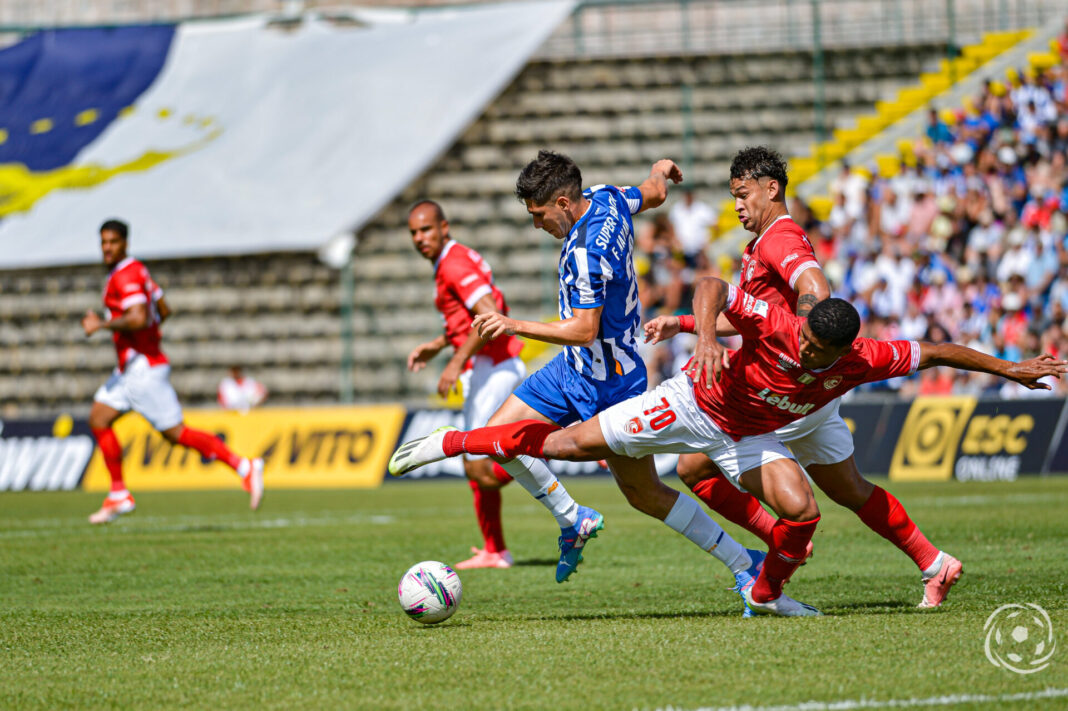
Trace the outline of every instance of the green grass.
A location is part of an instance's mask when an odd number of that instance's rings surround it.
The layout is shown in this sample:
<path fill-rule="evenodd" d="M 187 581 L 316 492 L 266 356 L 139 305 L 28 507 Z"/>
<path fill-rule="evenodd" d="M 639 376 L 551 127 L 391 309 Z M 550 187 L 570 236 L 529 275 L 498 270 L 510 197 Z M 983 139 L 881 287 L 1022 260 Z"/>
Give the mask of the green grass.
<path fill-rule="evenodd" d="M 824 500 L 814 559 L 796 575 L 786 592 L 821 608 L 828 616 L 816 619 L 742 619 L 726 570 L 664 526 L 630 509 L 610 480 L 567 481 L 575 496 L 606 514 L 606 528 L 571 583 L 556 585 L 554 578 L 556 528 L 548 514 L 515 485 L 505 491 L 505 525 L 518 565 L 509 571 L 464 571 L 464 602 L 452 620 L 434 627 L 409 621 L 396 604 L 396 583 L 407 566 L 424 559 L 456 561 L 478 540 L 467 487 L 459 481 L 388 485 L 377 491 L 269 492 L 262 511 L 250 514 L 240 492 L 138 494 L 139 511 L 105 528 L 84 523 L 100 496 L 81 493 L 0 495 L 0 709 L 109 708 L 539 708 L 591 709 L 793 704 L 806 701 L 909 699 L 958 694 L 999 695 L 1068 688 L 1068 561 L 1068 477 L 995 484 L 889 484 L 932 540 L 965 561 L 965 574 L 943 609 L 916 610 L 922 592 L 917 570 L 905 556 L 863 527 L 854 515 Z M 1049 669 L 1021 677 L 992 666 L 983 655 L 984 621 L 999 604 L 1034 602 L 1047 609 L 1062 643 Z M 1035 701 L 954 705 L 961 708 L 1067 708 L 1068 697 Z M 755 540 L 728 527 L 743 543 Z"/>

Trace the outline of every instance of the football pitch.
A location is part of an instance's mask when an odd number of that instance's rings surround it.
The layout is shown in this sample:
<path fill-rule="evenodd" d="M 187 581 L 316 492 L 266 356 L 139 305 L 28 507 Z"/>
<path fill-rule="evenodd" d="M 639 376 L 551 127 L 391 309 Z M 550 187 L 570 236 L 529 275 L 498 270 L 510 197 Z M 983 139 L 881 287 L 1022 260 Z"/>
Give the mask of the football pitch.
<path fill-rule="evenodd" d="M 464 599 L 455 617 L 439 626 L 422 626 L 405 617 L 396 600 L 397 581 L 408 565 L 431 558 L 455 563 L 478 539 L 468 487 L 461 481 L 389 484 L 372 491 L 269 491 L 261 512 L 248 512 L 241 492 L 137 493 L 139 511 L 107 527 L 89 527 L 85 517 L 99 505 L 99 494 L 76 493 L 0 495 L 0 709 L 73 708 L 584 709 L 774 707 L 785 709 L 923 708 L 1068 709 L 1068 476 L 992 484 L 888 484 L 934 543 L 962 559 L 966 572 L 941 610 L 917 610 L 923 592 L 913 563 L 846 511 L 821 498 L 824 516 L 815 538 L 815 556 L 787 587 L 786 593 L 822 609 L 822 619 L 741 618 L 742 605 L 724 568 L 658 522 L 631 510 L 610 479 L 565 481 L 576 497 L 604 512 L 607 525 L 568 584 L 554 583 L 556 527 L 551 517 L 515 484 L 504 491 L 505 532 L 518 565 L 509 570 L 461 571 Z M 999 605 L 1034 602 L 1048 612 L 1058 647 L 1047 669 L 1023 676 L 992 665 L 984 652 L 984 624 Z M 1037 634 L 1015 648 L 1033 656 Z M 750 546 L 756 540 L 728 524 L 728 531 Z"/>

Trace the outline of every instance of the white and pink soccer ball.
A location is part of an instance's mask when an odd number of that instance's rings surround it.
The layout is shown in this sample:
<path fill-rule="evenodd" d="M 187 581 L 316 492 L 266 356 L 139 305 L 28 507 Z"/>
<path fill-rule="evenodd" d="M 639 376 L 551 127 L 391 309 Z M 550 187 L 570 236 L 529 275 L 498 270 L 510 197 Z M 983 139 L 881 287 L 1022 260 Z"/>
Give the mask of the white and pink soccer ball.
<path fill-rule="evenodd" d="M 462 596 L 462 585 L 458 575 L 449 565 L 436 561 L 424 561 L 412 566 L 402 577 L 398 586 L 398 596 L 401 607 L 412 619 L 425 624 L 432 624 L 444 621 L 453 615 L 458 607 Z"/>

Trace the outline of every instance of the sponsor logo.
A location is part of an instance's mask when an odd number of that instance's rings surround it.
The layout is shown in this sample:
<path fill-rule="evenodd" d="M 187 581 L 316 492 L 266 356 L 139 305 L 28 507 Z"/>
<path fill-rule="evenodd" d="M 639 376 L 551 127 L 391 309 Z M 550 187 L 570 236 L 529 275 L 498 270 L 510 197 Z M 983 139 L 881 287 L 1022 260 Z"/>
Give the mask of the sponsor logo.
<path fill-rule="evenodd" d="M 546 493 L 549 494 L 553 493 L 559 486 L 559 482 L 560 481 L 556 480 L 550 485 Z"/>
<path fill-rule="evenodd" d="M 744 296 L 742 306 L 742 311 L 749 313 L 753 313 L 765 317 L 767 316 L 767 312 L 768 306 L 766 302 L 755 298 L 749 294 L 743 292 Z"/>
<path fill-rule="evenodd" d="M 985 636 L 984 651 L 987 658 L 994 666 L 1020 675 L 1031 674 L 1046 669 L 1057 647 L 1050 616 L 1042 607 L 1033 603 L 1020 604 L 1014 603 L 1000 606 L 987 619 L 984 625 Z"/>
<path fill-rule="evenodd" d="M 746 274 L 745 279 L 747 282 L 752 280 L 754 274 L 755 268 L 755 261 L 750 261 L 746 269 Z"/>
<path fill-rule="evenodd" d="M 797 379 L 800 383 L 807 385 L 815 381 L 816 377 L 808 373 L 801 373 Z"/>
<path fill-rule="evenodd" d="M 976 402 L 972 397 L 920 398 L 911 407 L 895 449 L 890 471 L 891 478 L 919 480 L 924 479 L 945 480 L 954 476 L 961 481 L 1012 481 L 1018 478 L 1022 465 L 1022 458 L 1029 445 L 1029 439 L 1037 424 L 1033 414 L 975 414 Z"/>
<path fill-rule="evenodd" d="M 238 455 L 263 457 L 270 485 L 280 488 L 371 488 L 381 484 L 390 452 L 397 443 L 405 413 L 402 406 L 351 407 L 254 410 L 246 415 L 217 411 L 187 411 L 187 424 L 219 435 Z M 116 422 L 115 431 L 124 449 L 123 466 L 128 485 L 135 490 L 215 489 L 233 487 L 233 481 L 222 463 L 204 461 L 195 451 L 169 444 L 139 416 L 130 415 Z M 91 491 L 107 491 L 111 479 L 98 453 L 93 458 L 86 475 L 85 488 Z"/>
<path fill-rule="evenodd" d="M 812 411 L 816 406 L 812 403 L 803 403 L 791 402 L 789 396 L 784 394 L 773 393 L 767 388 L 763 388 L 757 395 L 758 398 L 782 410 L 788 411 L 794 414 L 805 415 Z"/>
<path fill-rule="evenodd" d="M 838 386 L 842 381 L 842 376 L 833 376 L 828 378 L 823 381 L 823 387 L 827 390 L 831 390 Z"/>
<path fill-rule="evenodd" d="M 899 353 L 895 345 L 891 343 L 890 346 L 892 353 L 892 360 L 896 362 L 899 358 Z"/>
<path fill-rule="evenodd" d="M 780 267 L 784 268 L 788 264 L 793 261 L 797 259 L 800 255 L 796 254 L 791 254 L 781 261 Z"/>
<path fill-rule="evenodd" d="M 639 418 L 635 417 L 626 422 L 625 428 L 628 433 L 634 435 L 643 431 L 643 424 Z"/>
<path fill-rule="evenodd" d="M 493 445 L 494 449 L 498 456 L 503 458 L 506 456 L 503 449 L 498 441 L 494 441 Z"/>
<path fill-rule="evenodd" d="M 777 367 L 785 371 L 788 371 L 792 369 L 799 368 L 800 364 L 781 352 L 778 352 L 778 360 Z"/>
<path fill-rule="evenodd" d="M 890 467 L 890 478 L 897 480 L 947 480 L 951 478 L 958 445 L 970 417 L 976 406 L 976 399 L 968 397 L 946 397 L 942 398 L 918 398 L 910 408 L 894 451 Z"/>

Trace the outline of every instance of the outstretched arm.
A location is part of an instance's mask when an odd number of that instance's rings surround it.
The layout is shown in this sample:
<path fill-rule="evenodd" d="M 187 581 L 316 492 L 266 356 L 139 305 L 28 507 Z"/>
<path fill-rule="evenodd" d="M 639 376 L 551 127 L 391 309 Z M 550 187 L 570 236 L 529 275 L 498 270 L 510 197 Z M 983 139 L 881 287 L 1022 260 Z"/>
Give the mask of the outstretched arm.
<path fill-rule="evenodd" d="M 585 346 L 591 343 L 596 337 L 600 327 L 600 317 L 603 307 L 598 306 L 593 308 L 575 308 L 571 318 L 545 323 L 512 319 L 497 313 L 486 314 L 476 317 L 473 322 L 473 327 L 485 341 L 490 341 L 502 335 L 516 335 L 557 345 L 572 346 Z"/>
<path fill-rule="evenodd" d="M 920 357 L 918 370 L 938 366 L 950 366 L 958 369 L 992 374 L 1018 383 L 1031 390 L 1050 390 L 1049 384 L 1039 382 L 1040 379 L 1048 376 L 1059 377 L 1068 371 L 1068 362 L 1059 360 L 1048 354 L 1017 363 L 1000 359 L 960 345 L 949 343 L 938 344 L 924 342 L 920 344 Z"/>
<path fill-rule="evenodd" d="M 677 184 L 683 180 L 681 169 L 672 161 L 668 159 L 663 159 L 656 162 L 652 167 L 649 177 L 638 186 L 642 196 L 641 212 L 658 207 L 665 202 L 668 192 L 668 180 Z"/>

